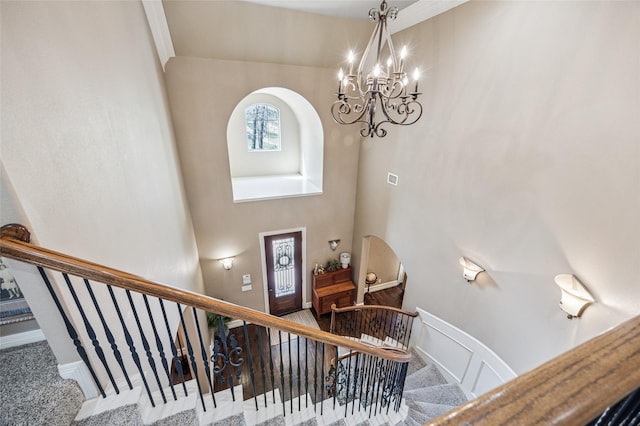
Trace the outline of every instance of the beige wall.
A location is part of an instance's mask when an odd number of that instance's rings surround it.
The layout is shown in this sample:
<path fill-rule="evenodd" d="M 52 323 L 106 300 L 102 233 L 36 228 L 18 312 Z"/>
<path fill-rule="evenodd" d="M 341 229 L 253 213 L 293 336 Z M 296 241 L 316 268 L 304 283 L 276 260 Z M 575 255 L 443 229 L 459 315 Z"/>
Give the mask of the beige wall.
<path fill-rule="evenodd" d="M 191 221 L 183 191 L 162 75 L 141 3 L 136 2 L 25 2 L 2 1 L 2 10 L 2 146 L 2 162 L 34 235 L 43 246 L 85 258 L 146 277 L 197 291 L 202 289 L 202 279 Z M 69 338 L 58 338 L 58 329 L 40 321 L 44 333 L 61 363 L 71 361 L 76 355 L 63 352 Z M 41 282 L 39 297 L 44 297 Z"/>
<path fill-rule="evenodd" d="M 640 2 L 471 2 L 398 34 L 398 44 L 406 40 L 421 60 L 424 115 L 418 124 L 405 129 L 392 128 L 386 140 L 365 141 L 361 149 L 354 243 L 370 233 L 384 238 L 401 258 L 409 277 L 405 299 L 405 308 L 420 306 L 478 338 L 521 373 L 640 311 L 640 288 L 636 281 L 640 250 Z M 559 273 L 575 273 L 598 299 L 580 319 L 568 320 L 558 306 L 560 293 L 552 278 Z M 463 280 L 457 258 L 463 254 L 475 260 L 487 270 L 472 286 Z M 387 171 L 400 175 L 397 188 L 384 184 Z"/>
<path fill-rule="evenodd" d="M 324 263 L 330 257 L 337 257 L 340 251 L 351 251 L 351 237 L 353 232 L 356 168 L 359 145 L 356 134 L 334 124 L 328 114 L 334 88 L 333 71 L 320 68 L 181 57 L 169 61 L 166 68 L 166 77 L 185 184 L 195 227 L 207 294 L 260 310 L 264 309 L 259 233 L 293 228 L 306 227 L 307 254 L 307 276 L 316 263 Z M 227 122 L 237 103 L 254 90 L 271 86 L 291 89 L 306 98 L 320 115 L 325 134 L 324 173 L 324 190 L 322 195 L 233 204 L 226 135 Z M 242 274 L 252 274 L 253 291 L 241 292 Z M 235 255 L 233 270 L 224 271 L 217 259 Z M 337 238 L 342 240 L 339 251 L 331 252 L 326 241 Z M 219 84 L 224 76 L 235 76 L 224 84 Z M 310 294 L 310 281 L 307 277 L 308 294 Z"/>

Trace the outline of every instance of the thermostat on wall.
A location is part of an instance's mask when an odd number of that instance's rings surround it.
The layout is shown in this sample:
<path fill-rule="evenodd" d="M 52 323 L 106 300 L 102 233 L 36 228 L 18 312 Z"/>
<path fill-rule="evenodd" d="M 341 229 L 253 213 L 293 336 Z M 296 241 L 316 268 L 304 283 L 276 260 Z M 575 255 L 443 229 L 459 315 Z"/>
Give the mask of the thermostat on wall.
<path fill-rule="evenodd" d="M 388 172 L 387 181 L 387 183 L 392 185 L 397 186 L 398 184 L 398 175 L 396 175 L 390 172 Z"/>

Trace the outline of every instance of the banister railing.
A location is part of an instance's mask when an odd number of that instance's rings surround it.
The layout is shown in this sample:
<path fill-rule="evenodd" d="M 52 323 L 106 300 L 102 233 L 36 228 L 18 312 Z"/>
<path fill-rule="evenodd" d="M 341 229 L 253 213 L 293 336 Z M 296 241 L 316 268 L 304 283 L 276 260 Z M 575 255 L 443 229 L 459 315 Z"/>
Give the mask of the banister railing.
<path fill-rule="evenodd" d="M 0 254 L 36 267 L 63 320 L 80 357 L 87 367 L 100 394 L 106 397 L 110 386 L 117 394 L 122 389 L 143 386 L 152 405 L 185 395 L 196 386 L 203 411 L 216 407 L 216 391 L 230 392 L 234 402 L 237 397 L 235 387 L 242 384 L 242 399 L 253 399 L 258 411 L 260 398 L 267 407 L 267 393 L 275 405 L 279 393 L 283 413 L 294 411 L 294 399 L 298 410 L 311 401 L 321 414 L 326 400 L 343 407 L 345 417 L 351 411 L 364 409 L 374 416 L 385 408 L 399 410 L 407 363 L 412 356 L 401 348 L 379 348 L 186 290 L 168 286 L 111 268 L 30 244 L 28 230 L 18 225 L 8 225 L 0 233 Z M 203 333 L 204 312 L 212 313 L 220 319 L 214 335 Z M 357 354 L 358 362 L 341 369 L 336 368 L 341 351 Z M 365 380 L 374 389 L 363 402 L 355 393 Z M 225 327 L 223 317 L 241 320 L 242 326 L 231 331 Z M 384 375 L 375 376 L 377 371 L 385 371 Z M 351 385 L 342 383 L 345 376 Z"/>
<path fill-rule="evenodd" d="M 399 351 L 392 348 L 377 348 L 303 325 L 295 323 L 248 308 L 193 292 L 158 283 L 121 271 L 30 244 L 3 233 L 0 237 L 0 252 L 5 256 L 41 267 L 78 276 L 98 282 L 180 303 L 204 310 L 239 319 L 266 327 L 275 328 L 307 338 L 319 340 L 337 346 L 344 346 L 357 351 L 399 362 L 408 362 L 412 356 L 405 351 Z"/>

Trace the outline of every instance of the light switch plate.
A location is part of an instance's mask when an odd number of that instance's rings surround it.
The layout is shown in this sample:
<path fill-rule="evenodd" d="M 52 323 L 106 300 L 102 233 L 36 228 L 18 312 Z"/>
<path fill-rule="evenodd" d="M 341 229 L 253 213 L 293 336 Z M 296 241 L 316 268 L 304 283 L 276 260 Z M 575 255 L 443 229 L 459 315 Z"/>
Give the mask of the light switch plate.
<path fill-rule="evenodd" d="M 249 284 L 253 281 L 251 281 L 251 276 L 250 274 L 246 274 L 242 276 L 243 282 L 244 285 Z"/>
<path fill-rule="evenodd" d="M 252 285 L 246 285 L 242 286 L 242 291 L 244 292 L 252 290 Z"/>

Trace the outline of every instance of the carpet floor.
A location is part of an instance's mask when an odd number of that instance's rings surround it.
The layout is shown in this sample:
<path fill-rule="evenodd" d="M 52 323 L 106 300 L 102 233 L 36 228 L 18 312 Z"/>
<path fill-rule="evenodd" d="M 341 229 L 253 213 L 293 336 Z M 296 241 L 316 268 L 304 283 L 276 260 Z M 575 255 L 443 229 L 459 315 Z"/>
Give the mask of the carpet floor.
<path fill-rule="evenodd" d="M 13 348 L 4 349 L 0 351 L 0 425 L 55 425 L 66 426 L 72 423 L 84 399 L 82 392 L 75 381 L 62 379 L 57 370 L 57 361 L 46 341 L 42 341 Z"/>

